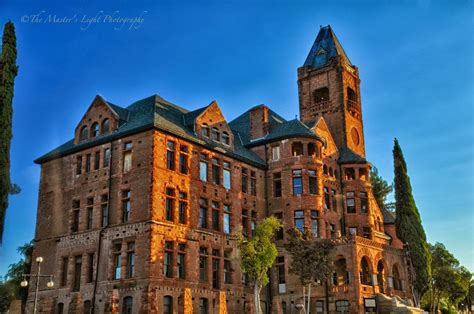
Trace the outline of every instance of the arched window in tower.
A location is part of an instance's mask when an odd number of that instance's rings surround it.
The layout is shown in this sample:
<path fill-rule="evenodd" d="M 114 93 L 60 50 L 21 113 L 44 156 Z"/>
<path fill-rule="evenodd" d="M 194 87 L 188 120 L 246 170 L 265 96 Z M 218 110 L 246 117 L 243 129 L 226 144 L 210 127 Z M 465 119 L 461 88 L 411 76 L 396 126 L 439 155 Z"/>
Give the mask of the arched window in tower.
<path fill-rule="evenodd" d="M 328 101 L 329 99 L 329 90 L 327 87 L 323 87 L 318 89 L 313 92 L 313 95 L 315 103 L 319 103 Z"/>
<path fill-rule="evenodd" d="M 359 168 L 359 179 L 365 181 L 367 181 L 368 178 L 367 173 L 367 169 L 363 168 Z"/>
<path fill-rule="evenodd" d="M 94 138 L 98 137 L 100 134 L 100 128 L 98 123 L 96 122 L 95 121 L 92 125 L 91 130 L 91 137 Z"/>
<path fill-rule="evenodd" d="M 371 276 L 368 258 L 365 255 L 363 258 L 362 256 L 360 267 L 360 276 L 361 284 L 366 285 L 371 285 L 372 279 L 371 281 Z"/>
<path fill-rule="evenodd" d="M 357 102 L 357 96 L 355 92 L 352 88 L 348 87 L 347 88 L 347 98 L 348 100 L 353 102 Z"/>
<path fill-rule="evenodd" d="M 354 168 L 346 168 L 345 171 L 345 180 L 355 180 L 355 172 Z"/>
<path fill-rule="evenodd" d="M 347 88 L 347 109 L 355 115 L 361 114 L 360 113 L 360 109 L 358 103 L 358 98 L 356 93 L 352 88 L 348 87 Z"/>
<path fill-rule="evenodd" d="M 88 128 L 87 126 L 83 126 L 80 132 L 80 142 L 87 140 L 89 135 Z"/>
<path fill-rule="evenodd" d="M 294 142 L 292 145 L 292 156 L 298 156 L 303 155 L 303 144 L 300 142 Z"/>
<path fill-rule="evenodd" d="M 308 155 L 311 156 L 316 156 L 317 147 L 315 143 L 308 143 Z"/>
<path fill-rule="evenodd" d="M 101 130 L 102 130 L 102 134 L 104 134 L 104 135 L 109 133 L 110 131 L 110 120 L 106 118 L 106 119 L 103 120 Z"/>

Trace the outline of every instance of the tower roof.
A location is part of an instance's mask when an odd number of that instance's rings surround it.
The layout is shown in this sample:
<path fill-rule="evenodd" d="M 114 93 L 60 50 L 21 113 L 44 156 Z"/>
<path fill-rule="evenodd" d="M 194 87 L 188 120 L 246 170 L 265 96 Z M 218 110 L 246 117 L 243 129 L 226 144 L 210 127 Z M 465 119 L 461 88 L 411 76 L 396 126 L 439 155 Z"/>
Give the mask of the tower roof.
<path fill-rule="evenodd" d="M 352 65 L 350 61 L 336 36 L 333 31 L 330 25 L 324 26 L 326 27 L 321 27 L 314 43 L 303 66 L 308 66 L 313 68 L 317 68 L 321 67 L 325 65 L 329 62 L 331 58 L 337 56 L 341 56 L 351 65 Z"/>

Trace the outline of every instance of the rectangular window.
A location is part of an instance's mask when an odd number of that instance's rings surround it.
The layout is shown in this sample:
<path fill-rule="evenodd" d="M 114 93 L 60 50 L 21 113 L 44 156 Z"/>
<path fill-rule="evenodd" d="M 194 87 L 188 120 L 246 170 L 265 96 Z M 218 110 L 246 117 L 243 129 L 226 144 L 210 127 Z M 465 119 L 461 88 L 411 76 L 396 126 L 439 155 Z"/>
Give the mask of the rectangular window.
<path fill-rule="evenodd" d="M 224 205 L 224 210 L 223 219 L 224 225 L 223 229 L 224 233 L 229 234 L 231 233 L 231 207 L 228 205 Z"/>
<path fill-rule="evenodd" d="M 178 222 L 181 224 L 186 224 L 187 220 L 187 193 L 181 192 L 179 194 L 179 198 L 178 217 Z"/>
<path fill-rule="evenodd" d="M 199 227 L 204 228 L 208 228 L 207 217 L 208 210 L 208 206 L 207 199 L 201 198 L 200 201 L 200 222 Z"/>
<path fill-rule="evenodd" d="M 232 189 L 231 188 L 231 167 L 229 162 L 223 162 L 223 186 L 228 190 Z"/>
<path fill-rule="evenodd" d="M 131 142 L 129 142 L 124 144 L 123 164 L 123 173 L 127 173 L 131 170 L 132 164 L 132 148 L 133 146 Z"/>
<path fill-rule="evenodd" d="M 279 172 L 273 174 L 273 183 L 274 193 L 274 197 L 281 197 L 282 195 L 282 185 L 281 176 L 281 172 Z"/>
<path fill-rule="evenodd" d="M 127 278 L 131 278 L 134 277 L 135 273 L 135 244 L 134 242 L 130 242 L 128 243 L 127 244 L 127 259 L 126 272 L 126 276 Z"/>
<path fill-rule="evenodd" d="M 332 206 L 333 211 L 336 211 L 337 213 L 337 205 L 336 190 L 332 189 L 331 190 Z"/>
<path fill-rule="evenodd" d="M 76 256 L 74 260 L 74 269 L 73 284 L 72 291 L 78 291 L 80 290 L 81 280 L 82 259 L 82 256 Z"/>
<path fill-rule="evenodd" d="M 349 233 L 352 237 L 353 236 L 357 235 L 357 227 L 349 227 Z"/>
<path fill-rule="evenodd" d="M 276 265 L 278 276 L 278 283 L 280 284 L 284 284 L 286 283 L 285 272 L 285 261 L 284 256 L 278 256 L 276 260 L 275 267 Z"/>
<path fill-rule="evenodd" d="M 293 170 L 292 172 L 293 178 L 293 195 L 301 195 L 303 192 L 302 177 L 302 173 L 301 169 L 297 170 Z"/>
<path fill-rule="evenodd" d="M 170 170 L 175 170 L 175 143 L 171 141 L 168 141 L 167 144 L 167 168 Z"/>
<path fill-rule="evenodd" d="M 76 159 L 76 174 L 78 175 L 82 173 L 82 156 L 77 156 Z"/>
<path fill-rule="evenodd" d="M 311 229 L 313 237 L 317 238 L 318 236 L 319 238 L 319 212 L 315 210 L 312 210 L 311 213 Z"/>
<path fill-rule="evenodd" d="M 87 224 L 86 229 L 88 230 L 92 228 L 93 222 L 93 198 L 88 198 L 87 201 Z"/>
<path fill-rule="evenodd" d="M 219 159 L 213 158 L 212 159 L 212 183 L 219 185 L 220 183 L 220 164 Z"/>
<path fill-rule="evenodd" d="M 89 173 L 91 169 L 91 154 L 87 154 L 86 157 L 86 173 Z"/>
<path fill-rule="evenodd" d="M 95 153 L 94 162 L 94 170 L 98 170 L 100 166 L 100 151 L 98 151 Z"/>
<path fill-rule="evenodd" d="M 368 213 L 368 209 L 369 205 L 368 200 L 368 196 L 366 192 L 360 192 L 359 194 L 361 206 L 361 213 L 366 214 Z"/>
<path fill-rule="evenodd" d="M 324 187 L 324 203 L 325 209 L 329 210 L 331 208 L 330 195 L 329 189 L 326 187 Z"/>
<path fill-rule="evenodd" d="M 318 194 L 317 183 L 316 171 L 314 170 L 308 170 L 308 179 L 309 189 L 309 193 L 314 195 L 317 194 Z"/>
<path fill-rule="evenodd" d="M 251 195 L 256 196 L 257 183 L 256 180 L 256 173 L 255 171 L 251 171 L 250 174 L 250 179 Z"/>
<path fill-rule="evenodd" d="M 131 211 L 131 194 L 130 190 L 126 190 L 122 192 L 122 222 L 125 223 L 130 221 Z"/>
<path fill-rule="evenodd" d="M 113 279 L 116 280 L 120 279 L 121 277 L 121 251 L 122 247 L 121 243 L 115 243 L 113 247 L 114 251 L 114 255 L 113 253 L 114 259 L 114 268 Z"/>
<path fill-rule="evenodd" d="M 275 161 L 279 160 L 280 158 L 280 146 L 275 146 L 273 147 L 272 148 L 272 160 Z"/>
<path fill-rule="evenodd" d="M 179 169 L 180 173 L 185 174 L 189 173 L 188 172 L 188 147 L 186 146 L 181 146 L 180 144 L 180 152 L 179 165 Z"/>
<path fill-rule="evenodd" d="M 80 201 L 76 200 L 74 200 L 73 203 L 72 219 L 71 230 L 73 232 L 77 232 L 79 231 L 80 215 Z"/>
<path fill-rule="evenodd" d="M 110 158 L 111 156 L 110 152 L 111 152 L 109 148 L 106 148 L 104 151 L 103 167 L 105 168 L 109 167 L 110 163 Z"/>
<path fill-rule="evenodd" d="M 167 188 L 166 191 L 166 200 L 165 219 L 168 221 L 174 221 L 174 214 L 175 194 L 175 190 L 171 188 Z"/>
<path fill-rule="evenodd" d="M 318 300 L 317 302 L 316 300 L 316 313 L 324 313 L 324 301 L 322 301 Z"/>
<path fill-rule="evenodd" d="M 93 279 L 94 271 L 94 253 L 90 253 L 89 255 L 88 253 L 88 264 L 87 279 L 87 283 L 89 283 L 93 282 L 94 278 Z"/>
<path fill-rule="evenodd" d="M 294 227 L 301 231 L 302 232 L 304 232 L 304 211 L 302 210 L 295 210 L 294 213 Z"/>
<path fill-rule="evenodd" d="M 333 240 L 335 237 L 335 235 L 336 229 L 334 224 L 331 224 L 329 225 L 330 235 Z"/>
<path fill-rule="evenodd" d="M 347 213 L 356 213 L 355 200 L 355 196 L 354 192 L 347 192 L 346 195 Z"/>
<path fill-rule="evenodd" d="M 169 241 L 167 241 L 166 240 L 164 249 L 165 249 L 163 262 L 164 260 L 164 266 L 163 268 L 164 272 L 164 276 L 168 278 L 172 278 L 172 267 L 173 247 L 173 242 Z"/>
<path fill-rule="evenodd" d="M 216 231 L 219 231 L 220 229 L 220 216 L 219 203 L 213 201 L 212 204 L 212 229 Z"/>
<path fill-rule="evenodd" d="M 277 240 L 282 240 L 284 237 L 284 228 L 280 228 L 276 233 L 275 236 Z M 283 223 L 283 213 L 275 213 L 274 216 L 278 219 L 280 223 Z"/>
<path fill-rule="evenodd" d="M 201 154 L 200 157 L 200 180 L 203 181 L 207 182 L 208 180 L 208 156 L 204 154 Z"/>
<path fill-rule="evenodd" d="M 207 271 L 208 273 L 207 267 L 208 269 L 208 251 L 206 247 L 200 247 L 199 267 L 199 273 L 200 281 L 206 282 L 208 280 Z"/>
<path fill-rule="evenodd" d="M 63 257 L 62 262 L 62 271 L 61 282 L 61 286 L 63 286 L 63 287 L 67 285 L 67 281 L 68 269 L 69 258 L 67 257 Z"/>
<path fill-rule="evenodd" d="M 371 228 L 369 227 L 363 227 L 363 237 L 368 238 L 366 239 L 371 239 Z"/>
<path fill-rule="evenodd" d="M 179 243 L 181 244 L 178 244 L 177 265 L 177 278 L 184 279 L 185 277 L 185 269 L 186 271 L 185 262 L 185 253 L 186 245 L 183 243 Z"/>
<path fill-rule="evenodd" d="M 101 227 L 104 227 L 108 225 L 109 223 L 109 219 L 108 200 L 108 196 L 109 195 L 105 194 L 101 196 Z"/>
<path fill-rule="evenodd" d="M 257 212 L 253 210 L 251 212 L 251 235 L 253 238 L 256 234 L 256 228 Z"/>
<path fill-rule="evenodd" d="M 248 170 L 246 168 L 242 168 L 241 173 L 242 184 L 241 185 L 241 189 L 243 193 L 247 193 L 248 191 Z"/>
<path fill-rule="evenodd" d="M 249 219 L 248 214 L 248 210 L 244 209 L 242 209 L 242 233 L 244 236 L 248 236 L 248 230 L 249 226 L 248 221 Z"/>
<path fill-rule="evenodd" d="M 219 289 L 220 285 L 220 255 L 219 250 L 213 249 L 212 252 L 213 257 L 212 260 L 212 285 L 214 289 Z"/>
<path fill-rule="evenodd" d="M 231 251 L 224 251 L 224 283 L 227 284 L 232 284 L 231 266 L 231 262 L 230 257 Z"/>

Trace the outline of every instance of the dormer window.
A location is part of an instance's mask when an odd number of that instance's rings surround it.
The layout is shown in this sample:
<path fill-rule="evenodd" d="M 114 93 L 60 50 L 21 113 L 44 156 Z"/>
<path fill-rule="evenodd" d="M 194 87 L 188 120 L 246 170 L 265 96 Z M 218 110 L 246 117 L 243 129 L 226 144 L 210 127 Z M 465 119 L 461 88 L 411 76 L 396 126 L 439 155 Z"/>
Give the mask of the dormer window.
<path fill-rule="evenodd" d="M 224 131 L 222 134 L 222 143 L 226 145 L 230 145 L 230 137 L 228 133 Z"/>
<path fill-rule="evenodd" d="M 98 123 L 96 122 L 94 123 L 93 124 L 91 128 L 91 137 L 94 138 L 99 136 L 100 134 L 100 128 Z"/>
<path fill-rule="evenodd" d="M 203 137 L 209 138 L 210 136 L 209 126 L 208 125 L 204 123 L 201 127 L 201 133 Z"/>
<path fill-rule="evenodd" d="M 89 136 L 88 128 L 87 126 L 83 126 L 80 132 L 80 142 L 87 140 Z"/>
<path fill-rule="evenodd" d="M 220 140 L 220 133 L 218 128 L 214 127 L 212 129 L 212 140 L 217 141 L 219 142 Z"/>
<path fill-rule="evenodd" d="M 104 119 L 102 123 L 102 128 L 101 126 L 102 134 L 106 135 L 107 134 L 110 132 L 110 120 L 108 119 Z"/>

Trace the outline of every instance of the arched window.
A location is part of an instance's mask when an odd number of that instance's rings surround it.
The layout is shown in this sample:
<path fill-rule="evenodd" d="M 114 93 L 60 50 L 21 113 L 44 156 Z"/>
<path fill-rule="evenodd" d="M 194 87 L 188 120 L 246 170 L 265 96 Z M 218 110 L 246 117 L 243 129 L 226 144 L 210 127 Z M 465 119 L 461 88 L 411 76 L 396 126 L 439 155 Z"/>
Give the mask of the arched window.
<path fill-rule="evenodd" d="M 377 265 L 377 283 L 379 287 L 380 292 L 383 293 L 384 293 L 384 288 L 385 272 L 383 262 L 384 261 L 380 260 Z"/>
<path fill-rule="evenodd" d="M 349 282 L 349 276 L 347 270 L 347 265 L 345 257 L 341 257 L 336 260 L 335 264 L 335 271 L 333 280 L 333 284 L 336 285 L 341 285 L 348 284 Z"/>
<path fill-rule="evenodd" d="M 92 309 L 92 304 L 90 300 L 88 300 L 84 302 L 84 314 L 90 314 Z"/>
<path fill-rule="evenodd" d="M 230 145 L 230 137 L 229 135 L 225 130 L 222 134 L 222 142 L 227 145 Z"/>
<path fill-rule="evenodd" d="M 313 92 L 313 95 L 315 103 L 319 103 L 328 101 L 329 99 L 329 90 L 327 87 L 323 87 L 323 88 L 318 89 Z"/>
<path fill-rule="evenodd" d="M 212 140 L 216 141 L 220 141 L 220 133 L 218 128 L 214 127 L 212 129 Z"/>
<path fill-rule="evenodd" d="M 87 140 L 89 136 L 88 128 L 87 126 L 83 126 L 80 132 L 80 140 L 81 142 Z"/>
<path fill-rule="evenodd" d="M 323 174 L 326 175 L 328 174 L 328 169 L 327 165 L 323 165 Z"/>
<path fill-rule="evenodd" d="M 367 180 L 367 169 L 363 168 L 360 168 L 359 171 L 359 179 L 365 181 Z"/>
<path fill-rule="evenodd" d="M 210 133 L 209 126 L 205 123 L 201 125 L 201 135 L 204 137 L 208 138 L 210 137 Z"/>
<path fill-rule="evenodd" d="M 300 142 L 296 142 L 292 144 L 292 156 L 298 156 L 303 155 L 303 144 Z"/>
<path fill-rule="evenodd" d="M 172 314 L 173 312 L 173 297 L 171 296 L 164 296 L 163 301 L 163 313 L 166 314 Z"/>
<path fill-rule="evenodd" d="M 110 131 L 110 120 L 106 118 L 106 119 L 103 120 L 101 130 L 102 130 L 102 134 L 104 134 L 104 135 L 109 133 Z"/>
<path fill-rule="evenodd" d="M 58 302 L 57 307 L 56 313 L 59 314 L 63 314 L 64 312 L 64 303 L 59 303 Z"/>
<path fill-rule="evenodd" d="M 209 314 L 209 310 L 208 299 L 206 298 L 200 298 L 199 301 L 199 314 Z"/>
<path fill-rule="evenodd" d="M 133 298 L 130 296 L 128 296 L 123 298 L 122 310 L 122 314 L 131 314 L 133 309 Z"/>
<path fill-rule="evenodd" d="M 98 123 L 96 122 L 94 123 L 93 124 L 91 128 L 91 137 L 94 138 L 99 136 L 100 134 L 100 128 Z"/>
<path fill-rule="evenodd" d="M 329 167 L 329 176 L 333 177 L 331 176 L 333 176 L 333 171 L 332 167 Z"/>
<path fill-rule="evenodd" d="M 355 178 L 355 172 L 354 168 L 348 168 L 346 169 L 345 170 L 345 180 L 354 180 Z"/>
<path fill-rule="evenodd" d="M 394 265 L 392 270 L 393 280 L 393 286 L 394 290 L 402 290 L 401 283 L 400 274 L 397 265 Z"/>
<path fill-rule="evenodd" d="M 372 284 L 371 283 L 371 277 L 369 263 L 367 257 L 364 256 L 361 260 L 360 271 L 360 276 L 361 284 L 368 285 Z"/>
<path fill-rule="evenodd" d="M 308 155 L 311 156 L 315 156 L 316 154 L 316 150 L 317 152 L 316 148 L 317 148 L 315 144 L 313 143 L 308 143 Z"/>

